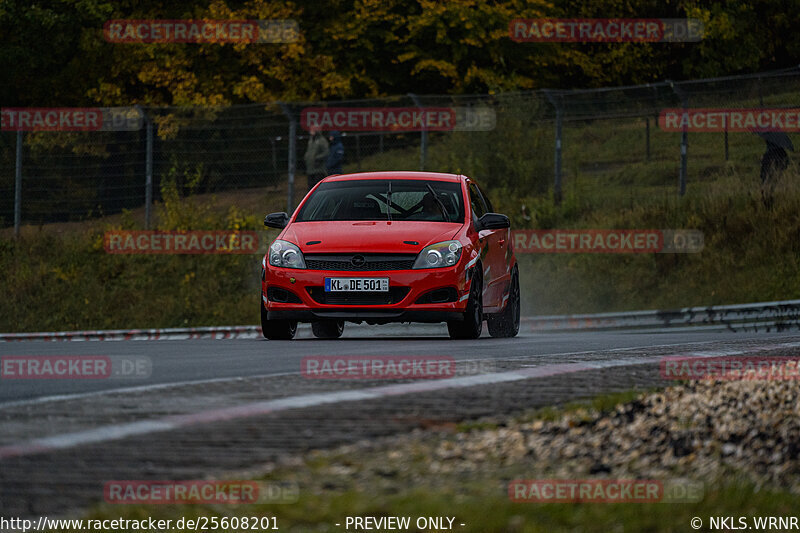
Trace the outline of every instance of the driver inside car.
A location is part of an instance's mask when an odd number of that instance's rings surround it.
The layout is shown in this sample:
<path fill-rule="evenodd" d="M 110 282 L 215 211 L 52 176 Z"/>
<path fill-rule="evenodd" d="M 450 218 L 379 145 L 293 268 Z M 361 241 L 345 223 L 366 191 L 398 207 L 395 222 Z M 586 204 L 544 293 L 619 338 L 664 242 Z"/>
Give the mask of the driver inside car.
<path fill-rule="evenodd" d="M 415 218 L 419 220 L 439 221 L 443 220 L 443 215 L 442 210 L 432 194 L 428 191 L 423 197 L 421 201 L 422 208 Z"/>

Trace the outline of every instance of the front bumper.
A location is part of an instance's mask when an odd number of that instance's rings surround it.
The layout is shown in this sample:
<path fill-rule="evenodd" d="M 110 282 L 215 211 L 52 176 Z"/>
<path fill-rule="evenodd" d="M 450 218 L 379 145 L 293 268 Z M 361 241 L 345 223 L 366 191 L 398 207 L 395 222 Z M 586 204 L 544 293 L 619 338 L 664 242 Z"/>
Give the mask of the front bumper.
<path fill-rule="evenodd" d="M 462 320 L 467 303 L 469 288 L 464 269 L 458 266 L 448 268 L 390 271 L 371 271 L 347 272 L 289 269 L 268 266 L 262 282 L 262 301 L 268 313 L 268 319 L 287 319 L 305 322 L 326 319 L 341 319 L 349 321 L 375 323 L 402 322 L 437 322 Z M 335 304 L 319 303 L 320 291 L 324 289 L 325 277 L 362 277 L 366 278 L 389 277 L 390 292 L 400 294 L 398 301 L 373 305 L 361 300 L 355 294 L 351 304 L 344 305 L 340 298 Z M 417 303 L 424 295 L 447 288 L 453 295 L 451 301 L 432 303 Z M 275 289 L 289 291 L 293 296 L 287 301 L 278 301 L 268 298 L 268 294 L 274 294 Z"/>
<path fill-rule="evenodd" d="M 386 311 L 370 309 L 347 309 L 342 307 L 322 310 L 318 309 L 282 310 L 269 310 L 267 318 L 270 320 L 285 319 L 302 322 L 310 322 L 327 319 L 342 320 L 354 322 L 366 322 L 372 324 L 380 324 L 396 322 L 417 322 L 436 323 L 463 320 L 463 313 L 448 311 L 409 310 L 391 311 Z"/>

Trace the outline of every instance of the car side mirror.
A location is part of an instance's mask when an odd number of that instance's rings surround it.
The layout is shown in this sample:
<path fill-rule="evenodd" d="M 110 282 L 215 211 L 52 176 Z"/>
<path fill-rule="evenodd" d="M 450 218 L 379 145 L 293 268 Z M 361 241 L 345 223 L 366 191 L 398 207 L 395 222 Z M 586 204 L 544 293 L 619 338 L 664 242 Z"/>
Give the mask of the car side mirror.
<path fill-rule="evenodd" d="M 510 220 L 506 215 L 495 213 L 486 213 L 478 220 L 480 229 L 485 229 L 489 230 L 510 228 Z"/>
<path fill-rule="evenodd" d="M 279 212 L 266 215 L 264 222 L 264 226 L 280 229 L 286 228 L 289 220 L 289 215 L 285 212 Z"/>

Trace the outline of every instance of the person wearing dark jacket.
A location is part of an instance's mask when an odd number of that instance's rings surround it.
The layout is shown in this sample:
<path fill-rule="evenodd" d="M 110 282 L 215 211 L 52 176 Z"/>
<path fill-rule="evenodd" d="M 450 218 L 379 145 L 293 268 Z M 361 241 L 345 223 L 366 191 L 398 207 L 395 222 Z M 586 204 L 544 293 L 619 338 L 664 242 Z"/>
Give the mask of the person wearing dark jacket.
<path fill-rule="evenodd" d="M 768 143 L 766 152 L 763 154 L 761 162 L 761 171 L 760 175 L 762 184 L 780 175 L 782 171 L 786 170 L 789 164 L 789 160 L 787 152 L 783 147 L 773 144 Z"/>
<path fill-rule="evenodd" d="M 789 158 L 785 149 L 778 145 L 768 142 L 766 151 L 762 157 L 760 179 L 761 177 L 761 185 L 762 203 L 768 208 L 772 207 L 774 200 L 774 193 L 776 186 L 781 174 L 789 166 Z"/>
<path fill-rule="evenodd" d="M 331 131 L 329 134 L 329 139 L 330 143 L 328 157 L 326 163 L 326 168 L 328 175 L 342 173 L 342 165 L 344 161 L 344 147 L 342 142 L 340 133 L 337 131 Z"/>

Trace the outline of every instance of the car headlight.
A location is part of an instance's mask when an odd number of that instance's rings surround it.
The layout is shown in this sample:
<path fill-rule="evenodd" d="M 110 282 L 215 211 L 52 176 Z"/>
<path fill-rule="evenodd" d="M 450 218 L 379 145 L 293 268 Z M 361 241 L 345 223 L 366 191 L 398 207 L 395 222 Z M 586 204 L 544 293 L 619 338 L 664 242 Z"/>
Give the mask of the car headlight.
<path fill-rule="evenodd" d="M 292 243 L 281 240 L 275 240 L 270 247 L 269 258 L 269 265 L 278 267 L 300 269 L 305 269 L 306 267 L 303 255 L 299 247 Z"/>
<path fill-rule="evenodd" d="M 454 266 L 458 261 L 461 255 L 462 245 L 457 241 L 445 241 L 427 246 L 420 252 L 412 268 L 414 269 L 435 268 Z"/>

